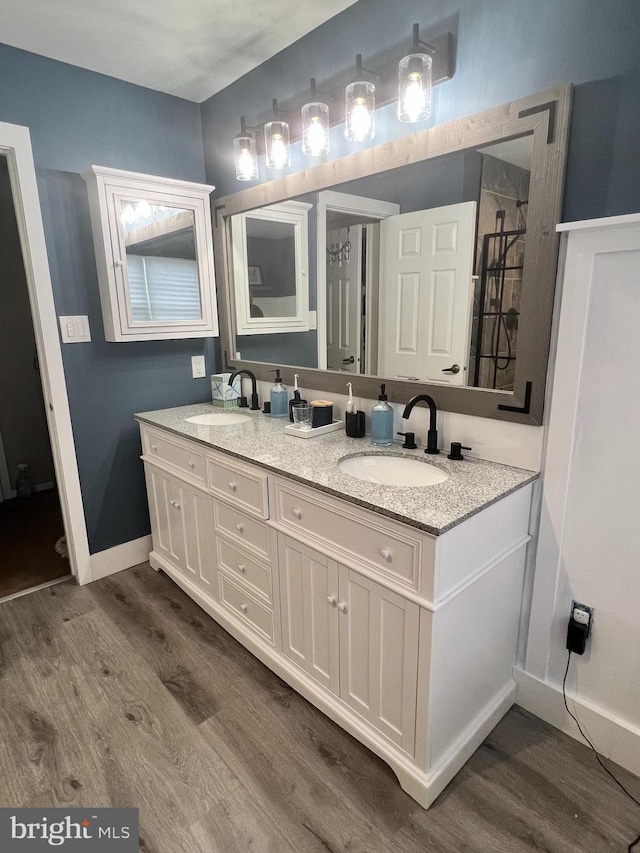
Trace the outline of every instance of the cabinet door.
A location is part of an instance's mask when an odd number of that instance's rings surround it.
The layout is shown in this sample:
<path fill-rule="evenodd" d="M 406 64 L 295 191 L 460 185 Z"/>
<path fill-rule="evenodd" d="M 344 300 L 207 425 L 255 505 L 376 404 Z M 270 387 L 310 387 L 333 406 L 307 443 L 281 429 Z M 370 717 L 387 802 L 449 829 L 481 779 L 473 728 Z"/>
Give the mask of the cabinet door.
<path fill-rule="evenodd" d="M 145 468 L 154 550 L 172 563 L 175 568 L 203 589 L 213 593 L 214 587 L 212 576 L 214 563 L 213 516 L 212 497 L 147 464 Z"/>
<path fill-rule="evenodd" d="M 338 567 L 335 561 L 281 534 L 278 538 L 283 642 L 283 652 L 293 661 L 321 684 L 338 696 L 339 688 L 338 612 Z"/>
<path fill-rule="evenodd" d="M 418 605 L 387 589 L 352 570 L 340 566 L 339 628 L 340 640 L 340 697 L 356 712 L 410 755 L 414 754 L 419 617 Z"/>

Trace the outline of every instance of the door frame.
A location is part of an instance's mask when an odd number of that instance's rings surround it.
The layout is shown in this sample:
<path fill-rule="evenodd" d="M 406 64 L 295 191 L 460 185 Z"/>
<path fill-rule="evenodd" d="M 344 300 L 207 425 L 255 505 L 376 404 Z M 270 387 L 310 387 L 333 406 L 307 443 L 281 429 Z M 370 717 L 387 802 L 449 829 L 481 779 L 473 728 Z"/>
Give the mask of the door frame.
<path fill-rule="evenodd" d="M 327 358 L 326 351 L 326 309 L 326 250 L 327 233 L 326 220 L 327 210 L 370 216 L 373 222 L 383 220 L 400 212 L 400 206 L 394 203 L 332 191 L 318 192 L 316 233 L 317 247 L 316 301 L 317 321 L 317 351 L 318 369 L 326 369 Z"/>
<path fill-rule="evenodd" d="M 0 122 L 0 153 L 7 157 L 9 175 L 22 252 L 32 317 L 50 440 L 72 573 L 81 585 L 92 580 L 91 563 L 82 497 L 57 322 L 29 129 L 23 126 Z"/>

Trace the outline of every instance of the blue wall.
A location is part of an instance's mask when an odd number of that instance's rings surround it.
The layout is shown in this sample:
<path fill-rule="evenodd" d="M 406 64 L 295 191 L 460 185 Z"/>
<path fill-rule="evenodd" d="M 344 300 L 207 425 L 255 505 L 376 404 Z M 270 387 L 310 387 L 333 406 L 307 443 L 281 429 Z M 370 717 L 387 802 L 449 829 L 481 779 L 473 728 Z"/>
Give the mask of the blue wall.
<path fill-rule="evenodd" d="M 309 77 L 316 76 L 319 89 L 337 73 L 354 67 L 356 53 L 362 53 L 364 66 L 373 64 L 370 59 L 392 46 L 409 47 L 412 22 L 420 22 L 422 36 L 433 37 L 448 30 L 456 33 L 457 65 L 454 78 L 434 89 L 433 116 L 423 126 L 438 124 L 564 83 L 576 84 L 566 186 L 564 219 L 573 220 L 640 211 L 640 167 L 637 142 L 640 137 L 640 4 L 635 0 L 497 0 L 401 0 L 361 0 L 204 103 L 202 111 L 207 177 L 219 186 L 221 194 L 232 193 L 243 187 L 234 178 L 231 147 L 242 113 L 250 125 L 266 120 L 273 96 L 283 101 L 302 94 Z M 398 123 L 392 105 L 378 111 L 376 144 L 412 132 L 414 126 Z M 342 126 L 333 129 L 331 159 L 357 150 L 342 137 Z M 295 150 L 292 171 L 307 167 L 310 161 Z M 262 178 L 268 180 L 278 175 L 261 166 Z"/>
<path fill-rule="evenodd" d="M 200 106 L 0 44 L 0 121 L 24 125 L 30 128 L 57 314 L 89 314 L 92 343 L 62 346 L 67 385 L 91 552 L 96 552 L 146 534 L 149 528 L 138 432 L 132 417 L 134 412 L 210 399 L 209 380 L 191 378 L 190 355 L 206 353 L 209 372 L 214 372 L 212 340 L 123 343 L 106 343 L 104 339 L 86 188 L 80 173 L 93 164 L 203 182 L 204 178 Z"/>

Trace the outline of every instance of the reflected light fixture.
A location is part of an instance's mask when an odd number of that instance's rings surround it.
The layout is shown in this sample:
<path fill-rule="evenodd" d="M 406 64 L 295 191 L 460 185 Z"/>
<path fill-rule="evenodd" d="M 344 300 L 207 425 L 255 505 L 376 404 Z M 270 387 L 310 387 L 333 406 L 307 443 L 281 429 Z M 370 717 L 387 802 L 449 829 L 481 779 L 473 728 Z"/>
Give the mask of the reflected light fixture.
<path fill-rule="evenodd" d="M 273 106 L 274 120 L 266 123 L 264 127 L 266 164 L 269 168 L 280 169 L 288 168 L 291 164 L 290 155 L 290 133 L 289 124 L 285 121 L 278 119 L 278 110 L 277 99 L 273 99 Z"/>
<path fill-rule="evenodd" d="M 241 126 L 241 131 L 234 139 L 234 154 L 236 173 L 236 179 L 242 181 L 251 181 L 258 180 L 259 175 L 258 170 L 258 164 L 255 140 L 247 131 L 245 118 L 243 115 L 240 120 Z"/>
<path fill-rule="evenodd" d="M 305 155 L 317 157 L 328 154 L 330 150 L 330 136 L 329 109 L 327 104 L 317 101 L 316 80 L 311 77 L 311 95 L 313 100 L 303 106 L 301 111 L 302 121 L 302 150 Z"/>
<path fill-rule="evenodd" d="M 420 50 L 421 46 L 433 50 L 431 46 L 419 39 L 419 24 L 413 24 L 413 42 L 412 53 L 400 60 L 398 76 L 398 109 L 397 113 L 399 121 L 412 123 L 428 119 L 431 113 L 432 67 L 433 61 L 430 55 Z"/>
<path fill-rule="evenodd" d="M 345 136 L 348 141 L 361 142 L 373 139 L 375 135 L 375 85 L 371 82 L 361 80 L 347 85 L 345 92 Z M 360 53 L 356 57 L 356 64 L 358 75 L 367 70 L 362 68 L 362 57 Z"/>

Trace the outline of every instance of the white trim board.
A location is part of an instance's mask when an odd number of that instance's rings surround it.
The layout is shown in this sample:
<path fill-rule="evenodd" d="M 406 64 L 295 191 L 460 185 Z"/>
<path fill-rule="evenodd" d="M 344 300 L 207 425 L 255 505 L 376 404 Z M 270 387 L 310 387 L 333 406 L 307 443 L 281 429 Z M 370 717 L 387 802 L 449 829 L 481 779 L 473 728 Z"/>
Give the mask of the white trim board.
<path fill-rule="evenodd" d="M 569 707 L 579 720 L 600 754 L 640 777 L 640 730 L 611 716 L 610 712 L 577 698 L 568 692 L 567 695 Z M 587 746 L 580 734 L 575 723 L 567 713 L 564 705 L 561 688 L 549 682 L 541 680 L 516 667 L 513 672 L 517 685 L 516 703 L 525 709 Z"/>
<path fill-rule="evenodd" d="M 40 369 L 47 421 L 72 572 L 81 585 L 91 580 L 89 547 L 62 359 L 57 320 L 54 302 L 29 129 L 22 126 L 0 122 L 0 154 L 6 156 L 24 264 Z"/>
<path fill-rule="evenodd" d="M 556 231 L 560 232 L 577 231 L 598 228 L 607 228 L 630 224 L 636 224 L 640 223 L 640 213 L 636 213 L 572 222 L 560 223 L 556 226 Z"/>
<path fill-rule="evenodd" d="M 91 556 L 91 566 L 92 580 L 97 580 L 148 561 L 152 545 L 151 535 L 148 535 L 96 553 Z"/>

